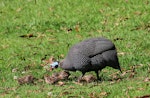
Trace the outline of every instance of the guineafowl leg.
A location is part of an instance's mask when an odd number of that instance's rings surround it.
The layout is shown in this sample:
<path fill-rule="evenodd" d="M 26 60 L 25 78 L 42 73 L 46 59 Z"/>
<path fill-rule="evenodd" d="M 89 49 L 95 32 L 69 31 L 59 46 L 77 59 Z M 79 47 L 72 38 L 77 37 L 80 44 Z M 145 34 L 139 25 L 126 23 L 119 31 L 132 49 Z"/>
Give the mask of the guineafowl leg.
<path fill-rule="evenodd" d="M 76 80 L 80 83 L 82 80 L 83 75 L 84 76 L 86 72 L 82 72 L 82 75 Z"/>
<path fill-rule="evenodd" d="M 101 78 L 99 76 L 99 71 L 95 71 L 97 77 L 98 78 L 96 79 L 101 81 Z"/>
<path fill-rule="evenodd" d="M 78 79 L 78 81 L 82 80 L 82 78 L 85 74 L 85 72 L 82 72 L 82 74 Z"/>
<path fill-rule="evenodd" d="M 82 72 L 82 76 L 81 74 L 80 79 L 85 75 L 85 72 Z"/>

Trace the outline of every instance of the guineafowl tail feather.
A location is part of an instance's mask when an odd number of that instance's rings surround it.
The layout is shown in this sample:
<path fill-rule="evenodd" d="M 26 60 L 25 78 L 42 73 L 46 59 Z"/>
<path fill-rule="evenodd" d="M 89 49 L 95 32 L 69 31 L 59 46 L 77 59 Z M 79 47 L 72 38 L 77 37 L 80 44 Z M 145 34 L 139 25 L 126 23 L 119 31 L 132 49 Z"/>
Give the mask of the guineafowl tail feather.
<path fill-rule="evenodd" d="M 122 71 L 120 67 L 119 69 L 122 74 Z"/>
<path fill-rule="evenodd" d="M 120 65 L 118 65 L 118 67 L 117 65 L 115 69 L 118 69 L 122 74 L 122 71 Z"/>

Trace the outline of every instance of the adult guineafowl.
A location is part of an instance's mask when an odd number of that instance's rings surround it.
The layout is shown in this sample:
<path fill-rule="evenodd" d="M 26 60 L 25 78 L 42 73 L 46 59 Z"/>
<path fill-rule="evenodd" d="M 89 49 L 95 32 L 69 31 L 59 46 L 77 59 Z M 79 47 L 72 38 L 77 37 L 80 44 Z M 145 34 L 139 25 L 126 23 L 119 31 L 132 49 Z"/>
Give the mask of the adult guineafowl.
<path fill-rule="evenodd" d="M 77 70 L 82 72 L 82 76 L 80 77 L 83 77 L 85 73 L 91 71 L 95 71 L 96 75 L 97 75 L 97 79 L 101 79 L 99 77 L 99 71 L 100 71 L 107 66 L 109 66 L 115 69 L 121 70 L 118 60 L 117 53 L 115 46 L 111 41 L 105 38 L 90 38 L 92 39 L 88 39 L 76 44 L 70 48 L 70 49 L 66 58 L 61 61 L 59 66 L 63 69 L 66 70 L 71 71 L 75 71 Z"/>

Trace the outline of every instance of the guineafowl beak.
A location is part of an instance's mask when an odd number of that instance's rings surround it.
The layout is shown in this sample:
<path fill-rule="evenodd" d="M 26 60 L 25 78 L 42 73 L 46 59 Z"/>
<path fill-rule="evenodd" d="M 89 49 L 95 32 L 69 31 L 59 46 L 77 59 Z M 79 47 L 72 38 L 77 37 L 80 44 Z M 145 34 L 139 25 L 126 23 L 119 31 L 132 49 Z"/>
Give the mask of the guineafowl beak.
<path fill-rule="evenodd" d="M 118 69 L 122 74 L 122 71 L 120 65 L 116 66 L 115 65 L 115 69 Z"/>

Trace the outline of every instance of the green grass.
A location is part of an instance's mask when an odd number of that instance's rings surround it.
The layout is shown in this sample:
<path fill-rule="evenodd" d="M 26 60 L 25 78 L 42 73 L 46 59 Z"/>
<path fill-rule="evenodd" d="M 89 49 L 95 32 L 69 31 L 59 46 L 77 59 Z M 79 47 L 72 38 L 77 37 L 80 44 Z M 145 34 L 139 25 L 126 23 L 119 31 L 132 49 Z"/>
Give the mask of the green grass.
<path fill-rule="evenodd" d="M 146 82 L 144 81 L 147 77 L 150 78 L 150 33 L 150 15 L 149 17 L 150 9 L 150 0 L 73 0 L 75 1 L 67 0 L 1 0 L 0 3 L 0 97 L 9 98 L 9 97 L 14 98 L 25 98 L 29 97 L 32 98 L 50 97 L 54 98 L 65 97 L 63 98 L 72 97 L 97 98 L 101 97 L 118 98 L 125 98 L 129 97 L 134 98 L 138 96 L 142 96 L 150 94 L 150 81 Z M 108 81 L 113 78 L 112 74 L 118 71 L 111 68 L 105 68 L 100 74 L 102 77 L 103 81 L 98 83 L 78 84 L 74 84 L 75 81 L 72 77 L 76 76 L 80 76 L 80 72 L 71 73 L 71 79 L 72 80 L 65 81 L 65 86 L 49 85 L 44 82 L 39 82 L 35 85 L 24 85 L 20 86 L 13 78 L 15 76 L 21 77 L 27 74 L 31 74 L 38 78 L 42 78 L 45 73 L 52 74 L 53 72 L 47 72 L 40 66 L 42 58 L 47 54 L 47 59 L 53 55 L 56 59 L 62 59 L 61 55 L 66 55 L 68 51 L 69 47 L 76 43 L 88 38 L 93 37 L 98 37 L 101 36 L 105 37 L 113 41 L 117 48 L 118 53 L 124 53 L 121 55 L 119 55 L 119 61 L 124 73 L 125 72 L 133 68 L 131 66 L 135 66 L 135 73 L 134 77 L 131 76 L 132 72 L 127 73 L 122 76 L 120 72 L 114 75 L 120 74 L 123 79 L 120 81 Z M 37 37 L 26 38 L 18 37 L 27 34 L 32 34 Z M 21 73 L 25 70 L 26 65 L 30 67 L 25 73 Z M 13 68 L 18 68 L 18 72 L 12 72 Z M 62 69 L 58 69 L 54 71 L 55 73 Z M 48 97 L 48 92 L 53 93 Z M 123 40 L 114 40 L 118 38 Z M 88 73 L 96 75 L 92 72 Z"/>

